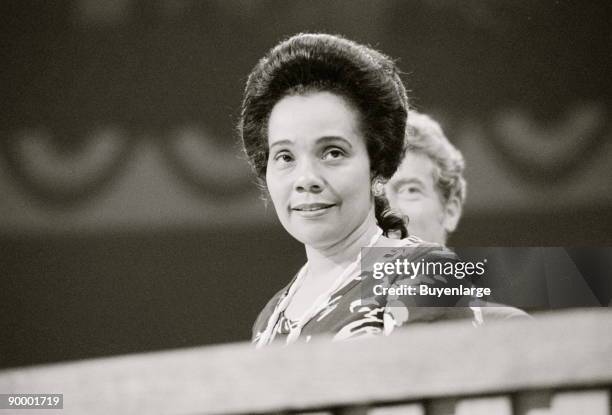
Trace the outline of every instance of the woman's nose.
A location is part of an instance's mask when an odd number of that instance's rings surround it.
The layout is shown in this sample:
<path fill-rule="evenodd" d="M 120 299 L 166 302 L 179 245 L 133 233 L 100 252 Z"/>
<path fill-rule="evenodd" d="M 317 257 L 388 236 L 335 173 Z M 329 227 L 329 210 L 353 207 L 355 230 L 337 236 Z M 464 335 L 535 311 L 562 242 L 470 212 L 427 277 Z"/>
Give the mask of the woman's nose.
<path fill-rule="evenodd" d="M 294 184 L 294 189 L 298 192 L 305 192 L 318 193 L 322 191 L 324 186 L 324 182 L 316 168 L 311 162 L 303 162 L 299 169 L 297 177 Z"/>

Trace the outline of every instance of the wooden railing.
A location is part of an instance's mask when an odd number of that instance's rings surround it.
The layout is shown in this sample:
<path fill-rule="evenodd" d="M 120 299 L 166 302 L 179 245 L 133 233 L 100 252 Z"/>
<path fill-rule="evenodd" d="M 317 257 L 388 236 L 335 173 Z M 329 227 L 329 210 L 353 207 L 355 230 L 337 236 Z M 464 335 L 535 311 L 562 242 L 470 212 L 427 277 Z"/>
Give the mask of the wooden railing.
<path fill-rule="evenodd" d="M 498 414 L 536 415 L 553 414 L 599 415 L 610 414 L 610 388 L 612 384 L 612 313 L 606 308 L 541 315 L 530 321 L 508 321 L 477 328 L 466 327 L 463 322 L 444 322 L 428 325 L 417 325 L 398 331 L 389 337 L 331 344 L 326 338 L 289 347 L 275 346 L 255 351 L 250 344 L 234 344 L 133 355 L 2 371 L 0 375 L 0 393 L 63 393 L 65 409 L 42 412 L 69 414 L 105 414 L 305 413 L 386 415 L 391 414 L 457 415 Z"/>

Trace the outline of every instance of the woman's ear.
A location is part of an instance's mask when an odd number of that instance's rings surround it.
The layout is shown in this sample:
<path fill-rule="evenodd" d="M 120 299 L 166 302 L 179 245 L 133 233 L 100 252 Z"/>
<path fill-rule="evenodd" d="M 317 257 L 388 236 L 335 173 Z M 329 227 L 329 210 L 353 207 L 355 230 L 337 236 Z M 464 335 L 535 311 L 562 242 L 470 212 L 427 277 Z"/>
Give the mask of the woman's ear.
<path fill-rule="evenodd" d="M 444 207 L 444 213 L 443 226 L 447 234 L 454 232 L 457 227 L 459 221 L 462 214 L 462 206 L 459 200 L 456 196 L 452 196 L 447 202 Z"/>
<path fill-rule="evenodd" d="M 379 177 L 374 177 L 371 182 L 371 192 L 373 196 L 378 197 L 383 196 L 384 194 L 384 187 L 385 181 Z"/>

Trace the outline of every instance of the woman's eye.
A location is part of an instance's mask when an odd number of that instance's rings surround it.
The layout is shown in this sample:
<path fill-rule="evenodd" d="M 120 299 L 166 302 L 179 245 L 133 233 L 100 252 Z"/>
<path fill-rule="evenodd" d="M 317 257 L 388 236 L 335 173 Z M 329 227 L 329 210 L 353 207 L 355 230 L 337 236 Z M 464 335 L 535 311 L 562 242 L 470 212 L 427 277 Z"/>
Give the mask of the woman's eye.
<path fill-rule="evenodd" d="M 280 152 L 274 157 L 274 161 L 282 163 L 289 163 L 293 161 L 293 159 L 292 155 L 288 152 Z"/>
<path fill-rule="evenodd" d="M 324 153 L 322 158 L 325 160 L 335 160 L 341 158 L 345 156 L 345 154 L 343 150 L 337 148 L 333 148 L 328 150 Z"/>

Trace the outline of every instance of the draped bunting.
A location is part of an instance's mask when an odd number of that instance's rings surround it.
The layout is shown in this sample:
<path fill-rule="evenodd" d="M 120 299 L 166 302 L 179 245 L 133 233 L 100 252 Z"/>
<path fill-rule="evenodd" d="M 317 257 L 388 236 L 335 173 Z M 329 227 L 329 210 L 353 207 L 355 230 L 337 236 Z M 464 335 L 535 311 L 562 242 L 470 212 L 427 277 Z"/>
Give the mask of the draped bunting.
<path fill-rule="evenodd" d="M 214 2 L 160 0 L 155 2 L 77 0 L 60 4 L 22 3 L 4 6 L 7 16 L 14 16 L 5 27 L 9 65 L 1 88 L 6 102 L 1 108 L 0 141 L 0 228 L 51 226 L 62 229 L 67 223 L 77 227 L 165 224 L 169 221 L 205 225 L 212 223 L 247 223 L 269 217 L 240 149 L 235 129 L 245 77 L 259 57 L 280 38 L 299 31 L 320 30 L 339 33 L 376 46 L 398 60 L 415 107 L 440 119 L 446 132 L 466 156 L 469 193 L 465 215 L 493 214 L 499 210 L 545 212 L 554 196 L 556 210 L 569 212 L 578 206 L 612 206 L 607 169 L 612 162 L 611 87 L 603 56 L 608 54 L 608 22 L 598 2 L 590 2 L 579 9 L 563 3 L 518 5 L 511 2 L 442 3 L 435 1 L 252 2 L 239 0 Z"/>

